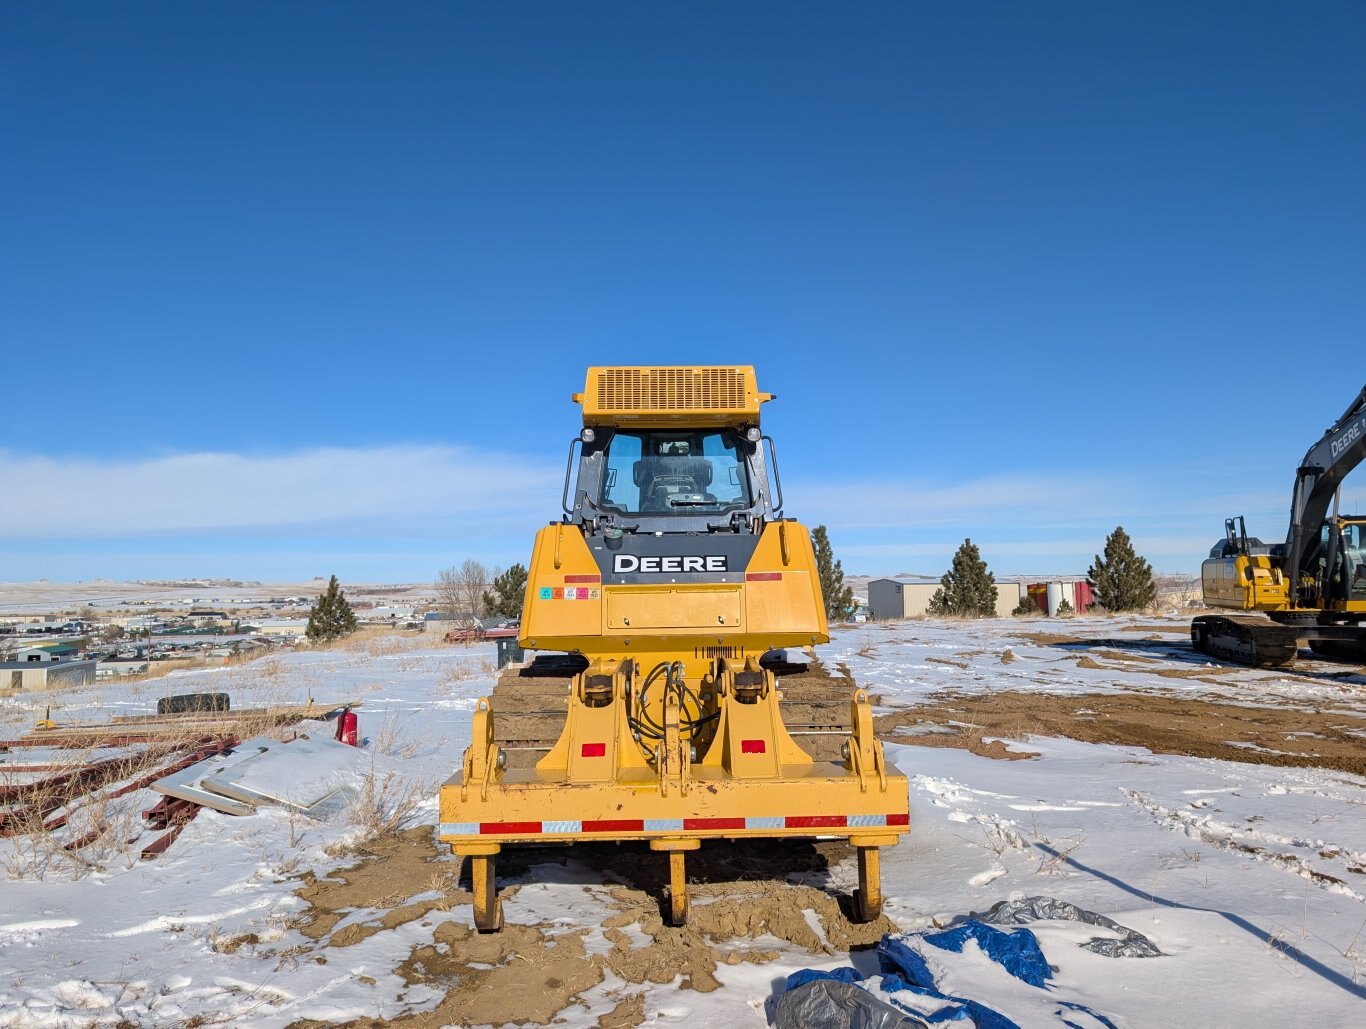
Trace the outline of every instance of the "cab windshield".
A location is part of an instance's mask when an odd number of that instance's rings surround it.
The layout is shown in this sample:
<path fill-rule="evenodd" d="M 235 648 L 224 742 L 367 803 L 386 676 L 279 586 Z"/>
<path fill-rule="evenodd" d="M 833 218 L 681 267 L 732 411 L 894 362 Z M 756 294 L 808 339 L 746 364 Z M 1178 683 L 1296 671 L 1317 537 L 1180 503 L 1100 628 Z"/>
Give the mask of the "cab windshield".
<path fill-rule="evenodd" d="M 624 514 L 683 514 L 736 510 L 751 507 L 752 497 L 744 450 L 736 434 L 730 431 L 617 431 L 610 440 L 606 455 L 606 471 L 599 507 Z"/>

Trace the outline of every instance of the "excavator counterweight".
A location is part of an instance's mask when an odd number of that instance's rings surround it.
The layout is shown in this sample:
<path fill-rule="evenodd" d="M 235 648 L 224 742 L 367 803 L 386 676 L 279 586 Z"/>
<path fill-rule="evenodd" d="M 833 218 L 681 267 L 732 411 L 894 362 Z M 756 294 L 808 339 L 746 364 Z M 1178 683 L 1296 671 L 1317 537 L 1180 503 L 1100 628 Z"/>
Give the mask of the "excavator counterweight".
<path fill-rule="evenodd" d="M 594 367 L 576 401 L 582 405 L 582 429 L 571 443 L 560 520 L 540 530 L 534 543 L 519 638 L 523 649 L 566 653 L 579 663 L 563 698 L 566 714 L 558 739 L 532 767 L 517 767 L 497 738 L 493 701 L 479 699 L 462 767 L 440 790 L 440 838 L 472 862 L 475 925 L 490 932 L 503 924 L 495 877 L 495 857 L 508 845 L 635 841 L 668 856 L 668 914 L 675 925 L 687 920 L 686 855 L 710 841 L 797 837 L 844 839 L 858 849 L 860 885 L 854 907 L 862 921 L 881 914 L 878 848 L 894 844 L 909 830 L 908 781 L 886 761 L 865 691 L 851 688 L 841 760 L 816 760 L 788 731 L 782 715 L 781 655 L 829 640 L 810 534 L 797 522 L 783 517 L 772 442 L 759 428 L 760 405 L 774 398 L 758 391 L 752 367 Z"/>

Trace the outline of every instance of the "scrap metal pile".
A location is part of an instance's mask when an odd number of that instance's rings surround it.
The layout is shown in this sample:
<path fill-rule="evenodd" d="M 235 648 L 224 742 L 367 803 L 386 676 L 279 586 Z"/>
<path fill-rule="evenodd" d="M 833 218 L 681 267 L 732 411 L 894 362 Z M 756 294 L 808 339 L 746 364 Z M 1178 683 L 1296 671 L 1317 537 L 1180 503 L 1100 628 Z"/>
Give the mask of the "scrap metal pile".
<path fill-rule="evenodd" d="M 148 859 L 165 852 L 185 826 L 205 808 L 245 816 L 264 804 L 282 804 L 315 819 L 331 816 L 354 795 L 342 778 L 362 760 L 355 747 L 355 704 L 325 705 L 309 704 L 229 711 L 225 701 L 182 703 L 187 698 L 170 698 L 181 702 L 156 715 L 116 717 L 107 722 L 58 725 L 46 719 L 25 736 L 0 742 L 0 836 L 51 834 L 66 852 L 82 851 L 117 830 L 102 817 L 109 802 L 147 788 L 162 795 L 155 805 L 141 812 L 145 829 L 163 834 L 141 845 L 141 856 Z M 349 728 L 350 742 L 328 738 L 332 731 L 299 734 L 300 723 L 336 719 L 338 737 Z M 141 833 L 120 825 L 124 846 L 137 847 Z M 285 734 L 292 737 L 287 743 L 265 733 Z M 243 735 L 258 733 L 242 743 Z"/>

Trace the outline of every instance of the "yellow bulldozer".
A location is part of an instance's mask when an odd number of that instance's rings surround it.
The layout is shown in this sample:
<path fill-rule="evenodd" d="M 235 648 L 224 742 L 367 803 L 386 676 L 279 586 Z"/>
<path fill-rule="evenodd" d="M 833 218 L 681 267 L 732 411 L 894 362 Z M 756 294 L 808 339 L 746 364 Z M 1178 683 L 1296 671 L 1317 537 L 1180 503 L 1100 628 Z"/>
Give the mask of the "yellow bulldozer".
<path fill-rule="evenodd" d="M 882 910 L 878 852 L 909 831 L 908 780 L 887 762 L 864 690 L 850 690 L 846 735 L 836 760 L 814 760 L 784 725 L 774 655 L 828 641 L 828 626 L 808 530 L 784 516 L 773 440 L 760 429 L 760 406 L 774 397 L 758 390 L 754 369 L 748 366 L 590 367 L 584 390 L 572 398 L 582 406 L 582 428 L 570 445 L 559 519 L 538 532 L 532 553 L 519 640 L 524 649 L 559 652 L 581 661 L 562 698 L 567 710 L 559 737 L 534 765 L 516 768 L 494 730 L 499 713 L 489 696 L 478 700 L 463 765 L 441 788 L 439 837 L 470 862 L 476 928 L 494 932 L 503 926 L 494 861 L 505 846 L 564 845 L 592 841 L 632 842 L 669 856 L 668 917 L 677 926 L 688 920 L 685 855 L 709 841 L 791 838 L 844 839 L 857 849 L 859 884 L 853 903 L 855 918 L 872 921 Z"/>

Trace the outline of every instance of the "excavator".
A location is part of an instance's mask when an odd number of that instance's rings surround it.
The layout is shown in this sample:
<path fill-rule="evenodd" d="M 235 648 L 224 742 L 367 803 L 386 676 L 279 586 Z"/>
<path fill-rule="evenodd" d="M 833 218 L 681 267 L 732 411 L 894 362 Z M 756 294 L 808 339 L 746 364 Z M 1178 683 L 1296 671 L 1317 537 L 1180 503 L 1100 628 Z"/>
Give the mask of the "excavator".
<path fill-rule="evenodd" d="M 1224 539 L 1217 542 L 1202 565 L 1202 593 L 1206 606 L 1261 614 L 1209 614 L 1194 618 L 1191 628 L 1193 649 L 1219 658 L 1255 667 L 1284 667 L 1295 661 L 1302 640 L 1318 655 L 1349 660 L 1366 661 L 1366 516 L 1341 516 L 1339 510 L 1342 481 L 1366 456 L 1366 386 L 1333 425 L 1310 447 L 1296 472 L 1286 543 L 1268 545 L 1247 536 L 1244 517 L 1227 518 Z"/>
<path fill-rule="evenodd" d="M 706 844 L 774 838 L 843 839 L 857 849 L 858 887 L 852 905 L 856 919 L 870 922 L 882 913 L 879 853 L 910 830 L 907 778 L 889 763 L 874 732 L 868 695 L 856 687 L 849 689 L 847 731 L 835 760 L 815 760 L 784 725 L 778 676 L 788 652 L 829 641 L 827 621 L 810 535 L 797 521 L 784 517 L 774 442 L 760 427 L 760 406 L 775 397 L 759 391 L 752 366 L 589 367 L 584 391 L 572 397 L 582 408 L 581 429 L 570 443 L 559 518 L 537 532 L 531 558 L 519 640 L 521 647 L 580 662 L 558 701 L 564 721 L 558 738 L 534 765 L 521 767 L 495 726 L 500 714 L 490 696 L 478 699 L 461 768 L 441 787 L 439 838 L 469 862 L 475 927 L 493 933 L 504 924 L 494 862 L 505 847 L 608 841 L 645 847 L 668 857 L 667 918 L 676 926 L 689 918 L 685 856 Z"/>

